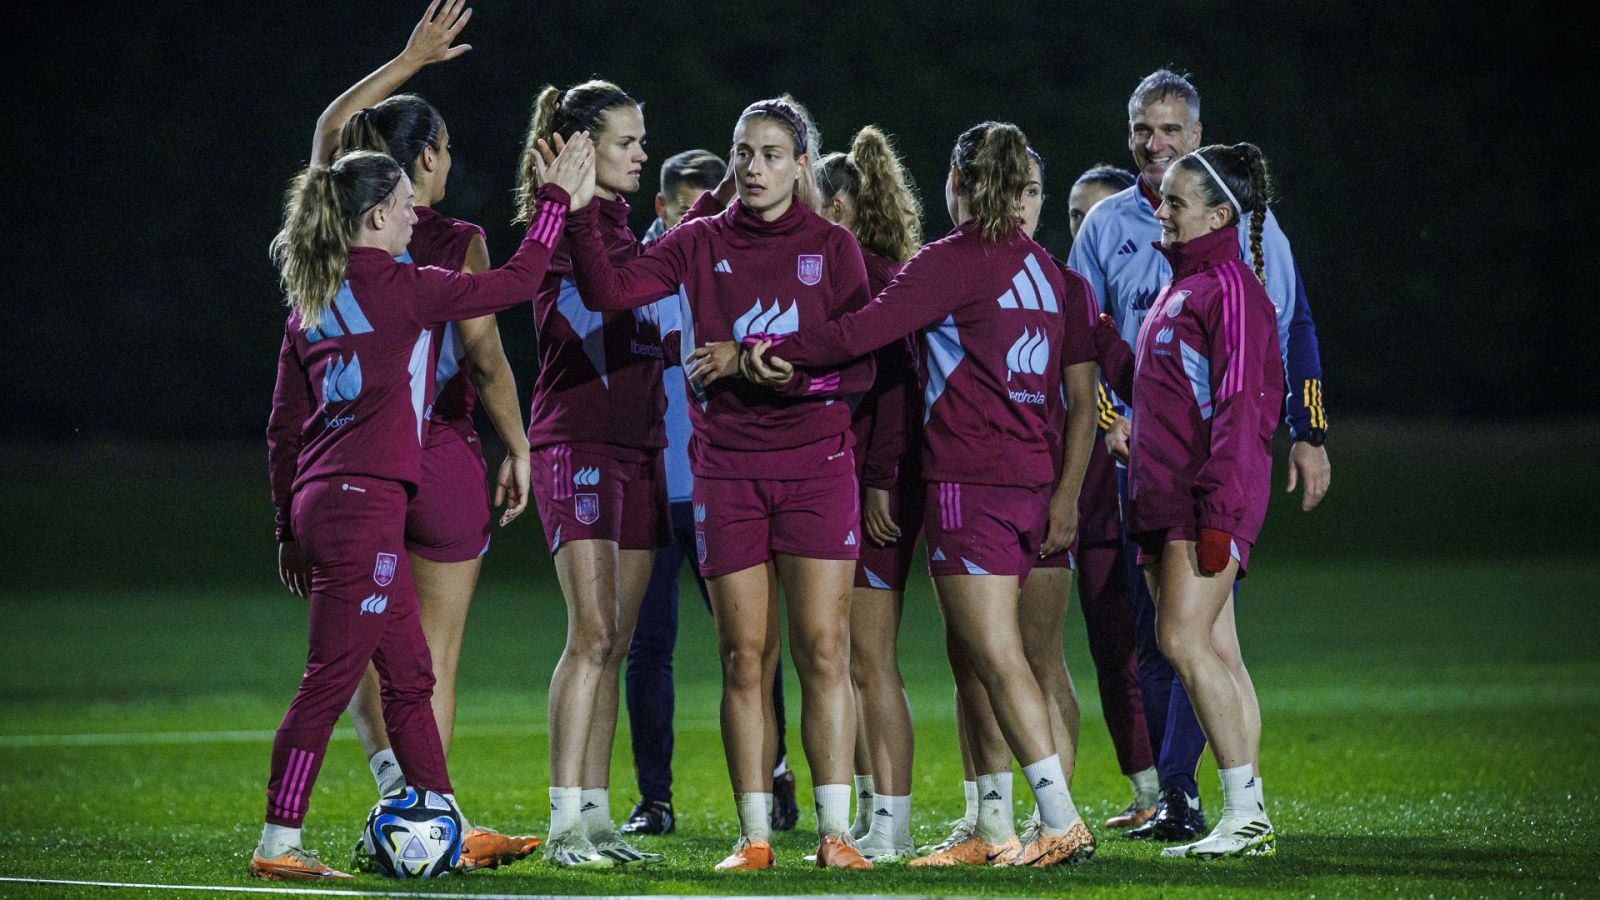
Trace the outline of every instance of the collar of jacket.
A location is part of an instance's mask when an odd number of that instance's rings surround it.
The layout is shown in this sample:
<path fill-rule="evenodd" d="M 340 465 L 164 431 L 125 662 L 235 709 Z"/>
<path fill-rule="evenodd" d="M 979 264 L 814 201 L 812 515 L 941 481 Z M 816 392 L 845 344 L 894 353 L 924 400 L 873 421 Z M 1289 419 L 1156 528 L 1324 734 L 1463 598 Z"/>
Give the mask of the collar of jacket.
<path fill-rule="evenodd" d="M 1219 265 L 1226 261 L 1240 258 L 1238 232 L 1236 226 L 1230 225 L 1194 239 L 1165 247 L 1159 242 L 1153 244 L 1168 260 L 1173 270 L 1174 281 Z"/>
<path fill-rule="evenodd" d="M 750 234 L 773 235 L 786 235 L 798 232 L 805 225 L 808 211 L 796 196 L 791 201 L 789 208 L 775 220 L 769 222 L 737 200 L 729 208 L 730 221 L 739 230 Z"/>

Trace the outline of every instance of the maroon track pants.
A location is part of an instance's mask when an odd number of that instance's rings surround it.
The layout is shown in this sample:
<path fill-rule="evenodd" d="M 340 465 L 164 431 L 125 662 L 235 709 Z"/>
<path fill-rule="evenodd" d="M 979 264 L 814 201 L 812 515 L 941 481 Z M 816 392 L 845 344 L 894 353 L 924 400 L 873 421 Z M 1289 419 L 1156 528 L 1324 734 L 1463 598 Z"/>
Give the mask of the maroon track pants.
<path fill-rule="evenodd" d="M 1138 677 L 1133 607 L 1125 579 L 1122 546 L 1119 542 L 1080 546 L 1078 552 L 1078 572 L 1080 603 L 1086 624 L 1089 651 L 1095 664 L 1103 712 L 1121 769 L 1126 776 L 1155 765 Z"/>
<path fill-rule="evenodd" d="M 299 688 L 277 731 L 273 747 L 265 819 L 278 826 L 300 827 L 335 723 L 353 696 L 370 660 L 379 672 L 384 719 L 391 746 L 410 785 L 443 793 L 452 791 L 430 700 L 434 683 L 429 650 L 421 630 L 416 592 L 404 542 L 407 496 L 404 486 L 396 481 L 342 475 L 309 482 L 295 495 L 292 510 L 293 531 L 312 572 L 308 663 Z"/>

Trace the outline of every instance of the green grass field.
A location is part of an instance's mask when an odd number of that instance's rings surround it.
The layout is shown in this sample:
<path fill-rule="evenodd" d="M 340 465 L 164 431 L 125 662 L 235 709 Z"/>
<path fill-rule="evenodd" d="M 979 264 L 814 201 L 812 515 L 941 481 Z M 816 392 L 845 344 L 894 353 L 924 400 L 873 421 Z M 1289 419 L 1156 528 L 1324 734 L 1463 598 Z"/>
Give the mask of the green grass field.
<path fill-rule="evenodd" d="M 353 889 L 508 894 L 882 893 L 1002 896 L 1263 893 L 1420 896 L 1595 895 L 1600 816 L 1600 656 L 1593 650 L 1600 568 L 1588 506 L 1600 493 L 1592 458 L 1600 427 L 1581 425 L 1541 431 L 1349 428 L 1335 447 L 1335 490 L 1322 511 L 1274 508 L 1241 602 L 1242 642 L 1262 697 L 1264 768 L 1271 812 L 1281 835 L 1277 859 L 1200 864 L 1165 860 L 1104 830 L 1093 863 L 1068 870 L 822 873 L 800 862 L 815 844 L 809 809 L 795 832 L 778 837 L 779 870 L 723 877 L 708 871 L 734 838 L 732 807 L 716 721 L 719 681 L 709 618 L 695 600 L 684 605 L 678 657 L 678 835 L 644 842 L 670 859 L 648 873 L 563 874 L 537 861 L 461 878 L 414 884 L 362 877 Z M 8 548 L 0 729 L 0 877 L 227 887 L 253 885 L 242 870 L 259 828 L 270 735 L 294 689 L 304 657 L 304 603 L 278 590 L 273 572 L 264 475 L 257 450 L 82 447 L 57 448 L 41 466 L 38 447 L 0 449 L 0 544 Z M 459 795 L 475 819 L 506 829 L 542 831 L 546 804 L 545 686 L 561 645 L 564 613 L 532 520 L 498 535 L 464 644 L 457 737 L 450 761 Z M 901 653 L 918 729 L 914 810 L 918 840 L 933 839 L 962 805 L 941 627 L 925 581 L 910 595 Z M 337 865 L 354 839 L 375 791 L 352 733 L 340 727 L 318 784 L 306 839 Z M 1093 825 L 1128 799 L 1100 715 L 1079 617 L 1070 616 L 1066 646 L 1085 714 L 1074 796 Z M 613 767 L 613 813 L 624 816 L 634 796 L 624 723 Z M 132 892 L 0 881 L 0 897 Z M 1199 778 L 1210 809 L 1220 802 L 1209 757 Z M 802 793 L 810 782 L 797 754 Z"/>

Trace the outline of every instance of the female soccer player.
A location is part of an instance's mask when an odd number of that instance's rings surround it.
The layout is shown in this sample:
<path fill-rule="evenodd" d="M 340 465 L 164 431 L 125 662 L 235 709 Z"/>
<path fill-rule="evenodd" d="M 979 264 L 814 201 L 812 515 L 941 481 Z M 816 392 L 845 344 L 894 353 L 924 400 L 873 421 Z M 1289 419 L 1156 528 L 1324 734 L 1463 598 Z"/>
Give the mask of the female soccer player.
<path fill-rule="evenodd" d="M 574 279 L 565 238 L 533 303 L 541 361 L 534 385 L 528 439 L 535 453 L 534 486 L 536 501 L 567 607 L 567 642 L 553 673 L 549 695 L 551 824 L 545 847 L 546 858 L 562 867 L 594 868 L 657 863 L 663 857 L 634 848 L 615 830 L 609 806 L 609 775 L 618 708 L 619 674 L 651 573 L 656 548 L 672 543 L 662 449 L 666 447 L 660 322 L 653 309 L 600 313 L 590 309 Z M 536 216 L 540 142 L 550 145 L 555 136 L 590 131 L 596 147 L 596 200 L 585 215 L 597 220 L 606 257 L 625 262 L 643 251 L 628 225 L 629 206 L 623 195 L 636 192 L 646 155 L 642 107 L 619 86 L 597 78 L 562 90 L 548 85 L 535 102 L 518 179 L 519 222 Z"/>
<path fill-rule="evenodd" d="M 286 198 L 284 225 L 271 247 L 291 309 L 280 357 L 267 443 L 281 556 L 305 560 L 310 600 L 309 659 L 298 691 L 278 730 L 274 744 L 263 834 L 249 868 L 258 878 L 310 880 L 341 876 L 303 848 L 299 831 L 333 725 L 352 697 L 369 661 L 378 666 L 388 737 L 410 786 L 449 798 L 451 790 L 430 697 L 434 681 L 404 542 L 407 497 L 421 481 L 426 407 L 433 395 L 432 331 L 447 322 L 491 314 L 523 300 L 543 276 L 570 201 L 586 202 L 592 175 L 592 146 L 581 134 L 554 161 L 540 201 L 540 214 L 516 253 L 502 268 L 474 275 L 399 262 L 416 224 L 410 180 L 389 156 L 361 150 L 297 175 Z"/>
<path fill-rule="evenodd" d="M 432 702 L 443 748 L 448 756 L 455 715 L 455 680 L 466 616 L 490 536 L 490 505 L 481 449 L 471 414 L 481 391 L 486 411 L 509 452 L 499 471 L 496 502 L 507 503 L 502 525 L 516 518 L 526 505 L 529 477 L 527 443 L 517 402 L 514 378 L 502 348 L 494 315 L 447 325 L 438 337 L 437 398 L 432 406 L 423 447 L 422 479 L 407 506 L 406 541 L 416 585 L 423 632 L 431 652 L 436 681 Z M 401 54 L 334 99 L 319 119 L 311 158 L 326 167 L 337 154 L 359 149 L 388 153 L 406 171 L 415 192 L 417 222 L 406 252 L 412 262 L 468 272 L 488 270 L 488 255 L 481 227 L 436 213 L 432 208 L 444 195 L 452 161 L 448 129 L 436 109 L 415 94 L 388 96 L 424 66 L 454 58 L 467 48 L 450 46 L 470 14 L 457 1 L 435 17 L 439 3 L 431 4 Z M 385 734 L 377 673 L 370 665 L 348 709 L 382 797 L 404 784 L 404 775 Z M 520 858 L 539 845 L 537 837 L 508 837 L 469 823 L 464 844 L 469 868 Z"/>
<path fill-rule="evenodd" d="M 953 646 L 952 664 L 958 675 L 958 719 L 966 772 L 975 783 L 980 772 L 985 783 L 981 792 L 972 784 L 978 799 L 969 805 L 971 820 L 958 820 L 951 836 L 914 864 L 924 867 L 983 863 L 997 856 L 1009 856 L 1036 838 L 1038 815 L 1030 816 L 1022 840 L 1017 840 L 1012 822 L 1011 757 L 980 679 L 958 645 Z M 1023 582 L 1019 611 L 1025 655 L 1048 705 L 1053 739 L 1069 783 L 1075 763 L 1079 715 L 1075 693 L 1063 653 L 1064 618 L 1070 597 L 1074 552 L 1071 546 L 1052 555 L 1041 555 Z M 1082 411 L 1094 408 L 1093 381 L 1067 380 L 1065 403 L 1052 408 L 1052 419 L 1046 434 L 1059 486 L 1051 513 L 1068 522 L 1078 518 L 1075 486 L 1082 483 L 1083 469 L 1064 470 L 1063 444 L 1075 441 L 1093 450 L 1093 418 Z M 1068 323 L 1067 338 L 1077 342 L 1070 352 L 1076 357 L 1092 351 L 1085 345 L 1097 310 L 1091 289 L 1074 273 L 1053 259 L 1067 288 L 1060 308 L 1079 317 Z M 1044 164 L 1041 155 L 1029 148 L 1029 177 L 1021 198 L 1022 231 L 1031 240 L 1042 213 Z M 1069 419 L 1068 408 L 1081 411 Z"/>
<path fill-rule="evenodd" d="M 897 661 L 896 641 L 911 560 L 921 529 L 923 491 L 918 454 L 906 451 L 920 446 L 921 412 L 915 337 L 910 336 L 875 353 L 876 382 L 858 404 L 853 420 L 857 476 L 861 484 L 862 536 L 851 604 L 850 669 L 857 700 L 855 759 L 856 817 L 851 829 L 865 855 L 876 863 L 915 855 L 910 829 L 911 770 L 914 738 L 909 706 Z M 849 152 L 825 156 L 815 168 L 823 216 L 850 229 L 860 242 L 871 294 L 880 293 L 921 245 L 921 205 L 910 186 L 910 179 L 885 134 L 871 125 L 856 133 Z"/>
<path fill-rule="evenodd" d="M 1101 164 L 1090 168 L 1080 175 L 1074 183 L 1068 197 L 1070 232 L 1075 239 L 1088 212 L 1101 200 L 1133 185 L 1136 177 L 1131 172 L 1108 164 Z"/>
<path fill-rule="evenodd" d="M 1208 858 L 1273 854 L 1276 840 L 1259 785 L 1260 713 L 1252 683 L 1240 657 L 1232 598 L 1233 581 L 1245 576 L 1250 552 L 1264 519 L 1270 487 L 1270 444 L 1284 392 L 1275 309 L 1266 292 L 1261 237 L 1270 192 L 1266 162 L 1254 144 L 1204 147 L 1179 159 L 1163 176 L 1158 217 L 1162 226 L 1161 249 L 1172 265 L 1174 275 L 1152 305 L 1131 352 L 1107 316 L 1096 330 L 1096 344 L 1113 390 L 1132 399 L 1134 409 L 1130 467 L 1130 525 L 1156 606 L 1159 648 L 1179 674 L 1219 766 L 1225 808 L 1211 833 L 1197 842 L 1163 850 L 1163 856 Z M 1252 268 L 1241 260 L 1237 222 L 1249 212 Z"/>
<path fill-rule="evenodd" d="M 778 583 L 788 599 L 792 655 L 802 684 L 802 740 L 814 779 L 819 833 L 819 866 L 870 869 L 848 835 L 851 759 L 856 721 L 848 669 L 850 587 L 860 539 L 848 404 L 836 400 L 869 388 L 873 371 L 870 359 L 839 370 L 804 372 L 783 392 L 736 382 L 700 381 L 689 372 L 697 557 L 711 594 L 724 676 L 721 726 L 742 832 L 733 852 L 718 869 L 767 869 L 775 863 L 769 839 L 772 748 L 766 737 L 778 640 Z M 754 333 L 791 331 L 833 318 L 869 299 L 866 270 L 854 236 L 817 215 L 811 153 L 815 131 L 797 103 L 781 98 L 751 104 L 735 124 L 731 161 L 739 200 L 721 214 L 680 224 L 632 261 L 617 263 L 609 256 L 593 210 L 580 211 L 568 230 L 579 292 L 588 308 L 608 312 L 638 308 L 683 286 L 682 347 L 691 348 L 699 341 L 736 341 Z"/>
<path fill-rule="evenodd" d="M 987 122 L 963 132 L 955 146 L 945 195 L 955 231 L 919 252 L 881 295 L 860 312 L 784 335 L 760 335 L 739 353 L 739 370 L 763 383 L 793 383 L 797 367 L 842 363 L 924 327 L 927 365 L 923 462 L 929 566 L 950 634 L 986 689 L 1007 743 L 1021 763 L 1040 809 L 1041 826 L 1035 839 L 1003 862 L 1043 866 L 1078 861 L 1092 856 L 1095 842 L 1073 804 L 1053 735 L 1047 703 L 1024 655 L 1019 615 L 1019 586 L 1037 557 L 1064 552 L 1076 528 L 1076 485 L 1057 481 L 1046 436 L 1060 406 L 1064 380 L 1075 383 L 1074 397 L 1092 391 L 1095 367 L 1078 341 L 1068 350 L 1069 319 L 1083 312 L 1061 305 L 1068 292 L 1061 273 L 1044 250 L 1021 233 L 1020 199 L 1030 174 L 1026 138 L 1015 125 Z M 1066 448 L 1065 471 L 1081 473 L 1092 432 L 1078 428 Z M 715 360 L 723 349 L 702 348 L 695 355 Z M 769 345 L 779 355 L 763 360 Z"/>

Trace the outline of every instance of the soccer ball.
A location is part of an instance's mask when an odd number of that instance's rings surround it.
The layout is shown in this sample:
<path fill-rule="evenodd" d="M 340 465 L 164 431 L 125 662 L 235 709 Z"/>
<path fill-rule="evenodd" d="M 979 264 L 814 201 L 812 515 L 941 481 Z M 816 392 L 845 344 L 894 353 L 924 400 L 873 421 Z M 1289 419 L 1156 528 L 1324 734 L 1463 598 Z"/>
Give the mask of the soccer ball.
<path fill-rule="evenodd" d="M 429 878 L 449 874 L 458 866 L 462 847 L 463 825 L 461 814 L 452 800 L 437 792 L 420 790 L 407 786 L 383 798 L 375 805 L 367 818 L 362 835 L 362 848 L 375 868 L 384 875 L 399 878 Z"/>

